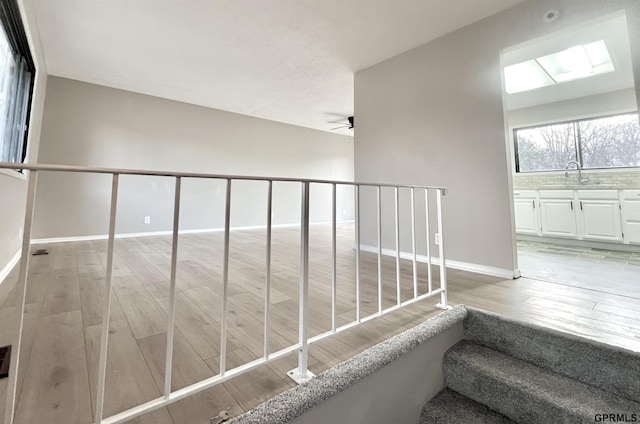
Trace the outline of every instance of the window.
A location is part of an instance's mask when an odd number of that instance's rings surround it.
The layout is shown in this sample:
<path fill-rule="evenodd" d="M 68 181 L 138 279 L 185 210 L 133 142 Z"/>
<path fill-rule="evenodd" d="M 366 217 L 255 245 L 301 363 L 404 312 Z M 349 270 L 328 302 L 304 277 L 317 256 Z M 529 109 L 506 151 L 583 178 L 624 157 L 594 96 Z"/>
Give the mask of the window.
<path fill-rule="evenodd" d="M 615 71 L 614 66 L 605 42 L 601 40 L 591 43 L 574 46 L 565 50 L 505 67 L 504 69 L 506 92 L 512 94 L 539 88 L 560 83 Z"/>
<path fill-rule="evenodd" d="M 640 167 L 640 122 L 637 113 L 617 115 L 545 125 L 514 130 L 516 172 L 527 172 L 564 170 L 568 161 L 574 160 L 579 162 L 584 169 L 594 169 L 628 167 Z"/>
<path fill-rule="evenodd" d="M 33 87 L 35 70 L 16 0 L 0 1 L 0 129 L 0 162 L 9 162 L 22 163 L 26 155 L 27 123 L 29 118 L 31 97 Z"/>

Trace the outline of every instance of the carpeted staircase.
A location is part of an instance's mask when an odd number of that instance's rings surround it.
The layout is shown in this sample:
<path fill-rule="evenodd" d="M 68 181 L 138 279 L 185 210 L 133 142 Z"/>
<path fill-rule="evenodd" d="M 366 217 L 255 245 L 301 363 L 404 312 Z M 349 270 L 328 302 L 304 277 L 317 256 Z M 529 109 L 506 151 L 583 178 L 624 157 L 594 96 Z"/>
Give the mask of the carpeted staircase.
<path fill-rule="evenodd" d="M 444 354 L 443 367 L 446 388 L 427 403 L 421 413 L 420 424 L 435 423 L 501 423 L 555 423 L 640 422 L 640 355 L 571 335 L 536 326 L 513 321 L 487 312 L 468 308 L 468 314 L 464 321 L 464 338 Z"/>

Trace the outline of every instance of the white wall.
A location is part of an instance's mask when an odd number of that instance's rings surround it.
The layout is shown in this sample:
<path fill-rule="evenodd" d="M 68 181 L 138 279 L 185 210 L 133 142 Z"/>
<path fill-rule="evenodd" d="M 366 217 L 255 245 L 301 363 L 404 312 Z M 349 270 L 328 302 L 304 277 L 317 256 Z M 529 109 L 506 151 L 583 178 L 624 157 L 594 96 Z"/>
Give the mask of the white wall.
<path fill-rule="evenodd" d="M 1 170 L 0 176 L 0 283 L 2 283 L 4 274 L 10 270 L 10 262 L 15 258 L 21 247 L 21 235 L 23 224 L 27 185 L 25 176 L 16 172 Z M 34 17 L 32 2 L 28 0 L 18 1 L 21 6 L 23 21 L 30 45 L 34 62 L 36 66 L 36 77 L 30 118 L 27 155 L 26 162 L 31 163 L 37 162 L 37 157 L 40 135 L 42 114 L 46 89 L 47 75 Z"/>
<path fill-rule="evenodd" d="M 173 101 L 56 77 L 49 77 L 43 121 L 39 163 L 244 175 L 353 180 L 353 141 L 351 137 L 313 130 Z M 102 235 L 107 233 L 110 193 L 110 176 L 44 173 L 40 176 L 34 225 L 34 239 Z M 171 178 L 121 176 L 116 233 L 137 233 L 171 230 L 174 182 Z M 206 229 L 224 227 L 225 182 L 184 179 L 180 229 Z M 266 224 L 266 182 L 233 182 L 231 226 L 253 226 Z M 274 183 L 274 224 L 297 223 L 300 218 L 300 186 L 293 183 Z M 330 220 L 330 187 L 312 185 L 311 197 L 312 221 Z M 353 194 L 349 188 L 339 191 L 339 218 L 351 219 Z M 144 216 L 151 216 L 151 224 L 143 224 Z"/>
<path fill-rule="evenodd" d="M 510 170 L 505 138 L 505 121 L 501 95 L 500 50 L 523 42 L 623 8 L 627 9 L 636 86 L 640 77 L 640 3 L 634 0 L 583 0 L 531 0 L 357 73 L 355 77 L 355 113 L 358 119 L 358 127 L 355 136 L 355 175 L 357 180 L 372 180 L 384 182 L 445 185 L 451 190 L 445 201 L 445 234 L 448 258 L 460 262 L 512 272 L 516 267 L 513 245 L 513 230 L 511 204 Z M 375 214 L 364 212 L 362 219 L 362 239 L 364 244 L 376 245 Z M 392 214 L 386 214 L 383 226 L 383 246 L 393 248 Z M 562 18 L 549 26 L 541 21 L 544 11 L 557 7 L 562 13 Z M 410 238 L 404 234 L 401 248 L 410 252 Z M 419 243 L 419 253 L 424 252 L 423 244 Z"/>

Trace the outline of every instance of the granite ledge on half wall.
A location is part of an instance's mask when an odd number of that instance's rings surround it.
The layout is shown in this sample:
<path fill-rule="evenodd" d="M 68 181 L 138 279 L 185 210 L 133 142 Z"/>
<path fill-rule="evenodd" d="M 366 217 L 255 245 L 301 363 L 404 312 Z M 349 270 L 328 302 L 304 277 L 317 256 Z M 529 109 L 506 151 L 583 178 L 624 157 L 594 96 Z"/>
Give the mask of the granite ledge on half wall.
<path fill-rule="evenodd" d="M 333 367 L 309 381 L 280 394 L 238 417 L 227 422 L 231 424 L 279 424 L 286 423 L 300 416 L 307 411 L 319 405 L 328 399 L 341 392 L 428 340 L 432 339 L 462 321 L 467 315 L 467 310 L 465 306 L 459 305 L 427 320 L 423 323 L 376 345 Z"/>

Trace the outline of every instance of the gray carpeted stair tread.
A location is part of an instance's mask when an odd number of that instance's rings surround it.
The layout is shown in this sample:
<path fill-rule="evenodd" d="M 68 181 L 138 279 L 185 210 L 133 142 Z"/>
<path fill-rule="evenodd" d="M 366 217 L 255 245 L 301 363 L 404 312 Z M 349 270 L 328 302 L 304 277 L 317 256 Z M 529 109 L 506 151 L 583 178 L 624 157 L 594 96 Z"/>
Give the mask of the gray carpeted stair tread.
<path fill-rule="evenodd" d="M 450 349 L 444 356 L 444 374 L 447 387 L 500 413 L 521 424 L 534 423 L 593 423 L 596 414 L 610 413 L 636 415 L 640 409 L 640 404 L 623 398 L 573 379 L 560 375 L 486 347 L 463 340 Z"/>
<path fill-rule="evenodd" d="M 600 343 L 562 332 L 512 320 L 489 312 L 468 308 L 469 312 L 464 322 L 464 338 L 474 342 L 502 352 L 514 357 L 629 399 L 640 402 L 640 354 Z"/>
<path fill-rule="evenodd" d="M 449 389 L 444 389 L 433 398 L 423 407 L 420 418 L 419 424 L 516 424 L 515 422 L 500 414 L 464 396 Z"/>

